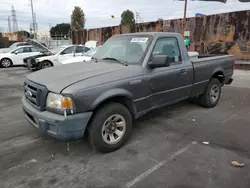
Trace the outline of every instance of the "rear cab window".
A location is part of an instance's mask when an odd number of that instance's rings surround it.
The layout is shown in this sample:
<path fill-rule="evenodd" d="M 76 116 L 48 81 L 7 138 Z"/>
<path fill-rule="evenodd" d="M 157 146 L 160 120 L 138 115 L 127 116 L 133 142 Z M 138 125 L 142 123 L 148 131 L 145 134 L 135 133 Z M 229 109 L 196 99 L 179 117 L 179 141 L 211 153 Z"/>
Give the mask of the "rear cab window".
<path fill-rule="evenodd" d="M 177 38 L 173 37 L 162 37 L 164 38 L 159 38 L 156 43 L 153 50 L 152 55 L 153 57 L 159 55 L 166 55 L 168 56 L 170 60 L 170 64 L 173 65 L 182 63 L 182 60 L 181 55 Z"/>

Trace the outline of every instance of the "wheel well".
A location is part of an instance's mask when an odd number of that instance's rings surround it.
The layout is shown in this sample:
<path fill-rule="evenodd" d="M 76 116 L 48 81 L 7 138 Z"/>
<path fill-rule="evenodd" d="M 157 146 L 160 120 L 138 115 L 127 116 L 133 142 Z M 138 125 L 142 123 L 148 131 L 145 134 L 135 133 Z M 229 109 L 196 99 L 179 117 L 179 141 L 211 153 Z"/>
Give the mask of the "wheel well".
<path fill-rule="evenodd" d="M 11 64 L 13 64 L 12 60 L 9 58 L 5 57 L 1 59 L 0 62 L 5 59 L 6 59 L 10 60 Z"/>
<path fill-rule="evenodd" d="M 112 97 L 107 99 L 99 104 L 94 110 L 95 111 L 97 110 L 108 103 L 119 103 L 123 105 L 128 108 L 128 109 L 130 112 L 132 116 L 132 118 L 135 118 L 136 112 L 136 108 L 132 100 L 127 97 L 123 96 L 114 96 L 116 97 Z"/>
<path fill-rule="evenodd" d="M 212 77 L 213 78 L 215 78 L 219 80 L 221 84 L 223 84 L 225 77 L 224 79 L 224 75 L 223 72 L 219 71 L 215 73 L 214 73 Z"/>
<path fill-rule="evenodd" d="M 44 60 L 41 62 L 48 62 L 53 66 L 54 66 L 52 62 L 49 60 Z"/>

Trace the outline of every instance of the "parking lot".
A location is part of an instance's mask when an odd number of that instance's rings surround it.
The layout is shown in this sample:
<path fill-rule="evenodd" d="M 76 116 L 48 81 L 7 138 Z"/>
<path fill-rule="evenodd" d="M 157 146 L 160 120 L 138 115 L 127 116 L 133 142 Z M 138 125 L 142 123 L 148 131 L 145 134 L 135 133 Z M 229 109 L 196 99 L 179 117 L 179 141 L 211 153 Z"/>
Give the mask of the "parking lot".
<path fill-rule="evenodd" d="M 218 106 L 212 109 L 206 109 L 188 102 L 184 102 L 161 109 L 148 114 L 134 122 L 134 129 L 132 137 L 126 145 L 116 152 L 104 154 L 93 151 L 89 146 L 86 139 L 78 142 L 64 142 L 49 138 L 44 138 L 39 135 L 38 131 L 28 124 L 24 118 L 21 107 L 22 85 L 25 75 L 30 73 L 23 67 L 0 69 L 0 94 L 1 98 L 0 129 L 0 187 L 13 188 L 22 188 L 26 187 L 35 188 L 45 187 L 104 188 L 143 188 L 147 187 L 168 188 L 250 188 L 250 80 L 250 71 L 236 70 L 234 77 L 235 81 L 231 86 L 225 86 Z M 232 167 L 230 162 L 235 160 L 244 163 L 244 167 L 240 168 Z M 202 143 L 209 142 L 209 144 Z"/>

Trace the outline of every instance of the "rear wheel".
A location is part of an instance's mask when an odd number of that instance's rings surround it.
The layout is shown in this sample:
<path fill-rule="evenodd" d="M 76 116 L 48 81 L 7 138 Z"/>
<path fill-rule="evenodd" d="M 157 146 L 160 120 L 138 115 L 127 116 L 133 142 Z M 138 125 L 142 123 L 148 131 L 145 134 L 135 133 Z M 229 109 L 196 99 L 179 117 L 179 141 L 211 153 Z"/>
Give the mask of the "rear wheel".
<path fill-rule="evenodd" d="M 12 66 L 12 61 L 10 60 L 11 59 L 5 58 L 1 60 L 1 65 L 3 68 L 7 68 Z"/>
<path fill-rule="evenodd" d="M 49 61 L 43 61 L 42 63 L 41 61 L 40 69 L 45 69 L 53 66 L 53 64 Z"/>
<path fill-rule="evenodd" d="M 95 114 L 90 124 L 88 129 L 90 142 L 94 148 L 95 148 L 101 152 L 105 153 L 114 151 L 118 149 L 125 144 L 126 141 L 130 136 L 132 132 L 132 119 L 131 115 L 129 111 L 126 107 L 121 104 L 117 103 L 110 103 L 100 108 Z"/>
<path fill-rule="evenodd" d="M 201 105 L 207 108 L 212 108 L 216 106 L 219 101 L 221 94 L 221 84 L 218 79 L 212 78 L 214 79 L 211 79 L 206 88 L 204 93 L 200 96 L 199 100 Z"/>

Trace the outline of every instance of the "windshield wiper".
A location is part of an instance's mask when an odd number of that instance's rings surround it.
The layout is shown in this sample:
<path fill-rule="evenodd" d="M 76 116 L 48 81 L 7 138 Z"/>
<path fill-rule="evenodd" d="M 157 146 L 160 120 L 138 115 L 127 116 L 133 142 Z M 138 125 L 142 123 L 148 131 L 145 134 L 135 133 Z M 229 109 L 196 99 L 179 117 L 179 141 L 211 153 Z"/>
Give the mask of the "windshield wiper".
<path fill-rule="evenodd" d="M 125 61 L 118 59 L 110 57 L 104 57 L 106 58 L 102 58 L 102 60 L 113 60 L 120 63 L 121 64 L 125 66 L 128 66 L 128 63 Z"/>

